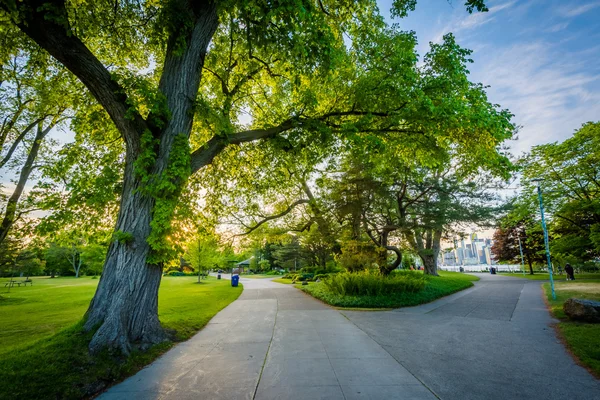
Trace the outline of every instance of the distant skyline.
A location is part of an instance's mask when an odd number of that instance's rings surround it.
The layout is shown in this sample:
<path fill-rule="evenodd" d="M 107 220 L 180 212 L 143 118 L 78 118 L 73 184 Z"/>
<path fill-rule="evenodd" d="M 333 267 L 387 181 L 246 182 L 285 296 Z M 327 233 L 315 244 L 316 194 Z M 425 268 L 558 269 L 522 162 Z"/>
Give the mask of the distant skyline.
<path fill-rule="evenodd" d="M 473 12 L 470 16 L 464 6 L 464 0 L 418 0 L 416 10 L 401 20 L 391 20 L 389 16 L 392 0 L 378 0 L 381 12 L 391 22 L 396 22 L 403 30 L 415 30 L 419 42 L 418 50 L 421 57 L 429 50 L 429 42 L 440 42 L 444 34 L 452 32 L 461 46 L 473 50 L 471 58 L 475 61 L 470 67 L 472 81 L 491 86 L 487 90 L 490 101 L 510 110 L 515 115 L 514 122 L 522 127 L 519 133 L 519 140 L 510 142 L 513 154 L 518 155 L 535 145 L 563 140 L 569 137 L 586 121 L 600 121 L 600 0 L 563 1 L 557 0 L 499 0 L 485 1 L 491 11 L 484 13 Z"/>

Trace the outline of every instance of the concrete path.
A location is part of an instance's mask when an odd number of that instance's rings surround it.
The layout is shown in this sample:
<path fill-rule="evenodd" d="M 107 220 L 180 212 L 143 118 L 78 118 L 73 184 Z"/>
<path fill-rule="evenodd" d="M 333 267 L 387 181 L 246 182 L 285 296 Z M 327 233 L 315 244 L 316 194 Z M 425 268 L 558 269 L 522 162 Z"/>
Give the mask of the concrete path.
<path fill-rule="evenodd" d="M 485 274 L 475 288 L 423 306 L 387 312 L 340 312 L 326 306 L 288 285 L 282 285 L 263 279 L 242 279 L 244 291 L 240 298 L 216 315 L 205 328 L 190 340 L 175 347 L 134 376 L 115 386 L 99 397 L 104 400 L 127 399 L 434 399 L 600 399 L 600 384 L 583 369 L 574 364 L 548 325 L 551 321 L 541 299 L 539 283 Z"/>
<path fill-rule="evenodd" d="M 355 324 L 373 338 L 401 364 L 417 377 L 441 399 L 570 399 L 600 399 L 600 383 L 584 369 L 576 364 L 559 341 L 550 325 L 553 321 L 548 312 L 543 301 L 540 282 L 496 275 L 478 274 L 481 280 L 476 287 L 423 306 L 384 312 L 342 312 Z"/>

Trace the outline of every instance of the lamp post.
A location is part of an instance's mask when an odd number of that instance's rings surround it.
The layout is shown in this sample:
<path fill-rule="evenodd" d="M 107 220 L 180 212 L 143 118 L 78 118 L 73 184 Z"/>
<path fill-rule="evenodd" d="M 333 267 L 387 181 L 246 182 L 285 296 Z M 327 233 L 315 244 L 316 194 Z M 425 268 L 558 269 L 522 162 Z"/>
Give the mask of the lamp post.
<path fill-rule="evenodd" d="M 523 274 L 524 277 L 525 275 L 525 269 L 523 253 L 522 248 L 520 237 L 518 237 L 519 248 L 520 252 L 521 259 L 521 263 Z"/>
<path fill-rule="evenodd" d="M 541 179 L 533 179 L 532 182 L 537 182 L 537 190 L 540 208 L 541 218 L 541 222 L 544 235 L 545 250 L 548 268 L 549 277 L 550 281 L 552 296 L 553 299 L 556 300 L 555 287 L 554 289 L 553 273 L 550 254 L 548 234 L 546 225 L 545 221 L 542 194 L 542 190 L 540 185 Z"/>

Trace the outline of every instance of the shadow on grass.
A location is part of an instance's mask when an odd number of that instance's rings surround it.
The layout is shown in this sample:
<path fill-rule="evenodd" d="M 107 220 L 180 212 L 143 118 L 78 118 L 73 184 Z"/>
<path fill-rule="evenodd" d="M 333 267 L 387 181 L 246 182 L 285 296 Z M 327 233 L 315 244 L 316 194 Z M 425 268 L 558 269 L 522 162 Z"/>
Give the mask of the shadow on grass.
<path fill-rule="evenodd" d="M 145 352 L 132 352 L 130 358 L 116 357 L 105 352 L 93 357 L 88 352 L 88 345 L 94 332 L 82 332 L 82 322 L 74 326 L 64 330 L 50 338 L 39 341 L 33 345 L 5 356 L 0 361 L 0 398 L 25 399 L 78 399 L 88 397 L 101 391 L 115 382 L 138 371 L 172 346 L 172 341 L 157 345 Z"/>

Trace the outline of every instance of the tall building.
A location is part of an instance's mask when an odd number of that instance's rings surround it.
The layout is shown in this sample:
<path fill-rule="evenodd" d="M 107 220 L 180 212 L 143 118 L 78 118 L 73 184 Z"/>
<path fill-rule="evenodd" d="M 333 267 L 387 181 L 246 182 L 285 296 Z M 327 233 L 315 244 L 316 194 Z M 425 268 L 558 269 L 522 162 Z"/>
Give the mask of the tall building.
<path fill-rule="evenodd" d="M 491 257 L 491 251 L 492 239 L 479 239 L 476 233 L 469 234 L 469 243 L 465 243 L 465 237 L 461 238 L 460 245 L 456 237 L 453 241 L 454 247 L 451 249 L 442 250 L 439 258 L 442 264 L 452 266 L 485 264 L 492 265 L 493 261 Z"/>

